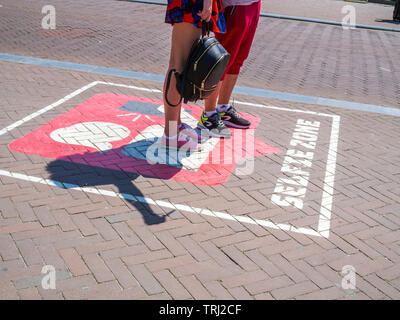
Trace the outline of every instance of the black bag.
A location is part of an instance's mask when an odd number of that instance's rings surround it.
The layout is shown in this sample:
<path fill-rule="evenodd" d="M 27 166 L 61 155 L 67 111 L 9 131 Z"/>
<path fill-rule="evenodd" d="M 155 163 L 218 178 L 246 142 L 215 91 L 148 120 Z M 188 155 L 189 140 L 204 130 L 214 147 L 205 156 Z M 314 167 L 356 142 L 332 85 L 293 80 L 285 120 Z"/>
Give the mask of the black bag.
<path fill-rule="evenodd" d="M 172 106 L 178 106 L 183 100 L 185 104 L 189 101 L 195 101 L 207 98 L 215 90 L 229 63 L 230 55 L 218 41 L 215 37 L 210 37 L 209 23 L 202 21 L 202 37 L 194 42 L 190 53 L 182 72 L 178 73 L 175 69 L 171 69 L 168 74 L 165 95 L 166 102 Z M 181 96 L 180 101 L 176 104 L 171 104 L 168 100 L 167 95 L 170 83 L 171 77 L 173 73 L 175 74 L 177 91 Z"/>
<path fill-rule="evenodd" d="M 393 20 L 395 20 L 396 22 L 396 20 L 400 21 L 400 0 L 397 0 L 395 4 L 393 15 Z"/>

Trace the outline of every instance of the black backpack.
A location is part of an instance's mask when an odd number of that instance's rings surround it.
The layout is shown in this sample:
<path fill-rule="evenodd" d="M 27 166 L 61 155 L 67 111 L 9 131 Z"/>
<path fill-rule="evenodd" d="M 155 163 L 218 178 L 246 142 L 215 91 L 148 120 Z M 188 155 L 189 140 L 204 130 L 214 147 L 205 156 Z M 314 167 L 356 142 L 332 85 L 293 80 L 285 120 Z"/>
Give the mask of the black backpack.
<path fill-rule="evenodd" d="M 207 98 L 215 90 L 229 63 L 230 55 L 218 41 L 215 37 L 210 37 L 209 23 L 202 21 L 202 37 L 194 42 L 190 53 L 182 72 L 178 73 L 175 69 L 171 69 L 168 74 L 165 95 L 166 102 L 172 106 L 176 106 L 180 104 L 182 100 L 186 103 L 189 101 L 195 101 Z M 171 77 L 174 72 L 177 84 L 177 92 L 181 95 L 180 101 L 176 104 L 171 104 L 168 100 L 167 95 L 170 83 Z"/>

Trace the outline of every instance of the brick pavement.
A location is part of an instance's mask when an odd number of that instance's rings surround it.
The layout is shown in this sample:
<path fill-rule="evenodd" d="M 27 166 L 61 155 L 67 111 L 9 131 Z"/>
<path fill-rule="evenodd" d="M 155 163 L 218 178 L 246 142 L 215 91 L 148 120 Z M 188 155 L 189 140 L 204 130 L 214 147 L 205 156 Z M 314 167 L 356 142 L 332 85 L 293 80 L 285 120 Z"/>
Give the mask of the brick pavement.
<path fill-rule="evenodd" d="M 224 185 L 205 186 L 133 174 L 12 151 L 8 145 L 80 104 L 96 94 L 107 93 L 161 99 L 161 93 L 104 85 L 95 86 L 0 137 L 0 169 L 46 179 L 52 179 L 113 192 L 121 192 L 171 203 L 218 211 L 225 210 L 227 214 L 313 229 L 317 227 L 332 125 L 332 119 L 310 114 L 295 114 L 289 110 L 314 111 L 341 116 L 330 233 L 328 238 L 318 237 L 189 212 L 182 207 L 169 208 L 101 194 L 84 192 L 0 175 L 0 299 L 353 299 L 400 299 L 399 275 L 400 247 L 399 228 L 400 191 L 398 180 L 399 120 L 395 117 L 237 95 L 237 101 L 287 108 L 274 110 L 245 104 L 238 105 L 241 111 L 256 114 L 262 121 L 255 136 L 284 152 L 255 159 L 255 173 L 245 176 L 232 174 Z M 75 39 L 38 37 L 36 45 L 23 43 L 24 27 L 35 24 L 28 17 L 37 14 L 34 7 L 20 5 L 27 16 L 27 24 L 7 31 L 8 36 L 2 39 L 2 51 L 40 57 L 45 51 L 48 58 L 118 67 L 162 74 L 160 67 L 168 52 L 162 45 L 168 35 L 160 35 L 160 50 L 155 63 L 149 65 L 138 59 L 128 66 L 127 55 L 139 56 L 149 48 L 144 35 L 145 30 L 157 33 L 153 20 L 133 12 L 142 23 L 134 35 L 113 39 L 100 52 L 96 51 L 95 37 L 82 36 Z M 93 81 L 103 81 L 161 90 L 160 83 L 119 78 L 51 68 L 0 62 L 1 78 L 1 129 L 48 105 Z M 271 202 L 284 159 L 298 118 L 321 123 L 302 211 L 279 206 Z M 128 18 L 127 7 L 160 12 L 156 7 L 97 0 L 95 9 L 90 1 L 79 11 L 104 10 L 111 19 L 113 13 Z M 57 271 L 57 290 L 44 290 L 41 285 L 41 269 L 45 264 L 54 266 Z M 341 289 L 342 277 L 340 273 L 344 265 L 353 265 L 357 272 L 355 291 Z M 366 48 L 370 39 L 386 39 L 392 35 L 362 31 L 353 36 Z M 313 40 L 321 32 L 339 32 L 332 27 L 304 25 Z M 397 107 L 398 97 L 384 90 L 376 101 Z M 241 83 L 246 84 L 251 74 L 265 78 L 267 71 L 254 72 L 250 62 Z M 396 50 L 374 61 L 379 65 L 387 59 L 395 70 L 399 67 L 394 61 Z M 315 91 L 319 94 L 325 93 L 324 81 L 317 81 Z M 381 87 L 396 88 L 387 78 L 382 78 Z M 358 100 L 363 94 L 351 86 L 352 97 Z M 139 41 L 129 52 L 125 51 L 126 42 Z M 70 2 L 63 10 L 74 12 L 77 4 Z M 366 80 L 364 94 L 368 100 L 370 85 Z M 11 14 L 0 18 L 2 23 L 13 20 Z M 316 56 L 329 51 L 324 43 Z M 121 11 L 113 12 L 108 8 L 111 2 Z M 347 59 L 358 61 L 355 53 L 349 53 Z M 13 44 L 10 37 L 12 33 L 20 34 Z M 108 51 L 111 42 L 121 45 Z M 259 82 L 263 88 L 272 88 L 264 82 Z M 271 67 L 264 55 L 264 65 Z M 316 79 L 323 79 L 324 69 Z M 397 71 L 389 76 L 396 80 Z M 346 85 L 338 78 L 338 86 Z M 1 10 L 11 7 L 10 1 Z M 368 75 L 375 76 L 375 68 Z M 309 70 L 318 71 L 317 65 Z"/>
<path fill-rule="evenodd" d="M 395 107 L 400 106 L 399 69 L 400 41 L 398 33 L 358 30 L 346 31 L 339 27 L 302 22 L 262 18 L 257 32 L 254 47 L 241 73 L 240 84 L 246 86 L 316 96 L 330 98 Z M 27 5 L 22 1 L 17 2 L 6 0 L 1 8 L 0 23 L 3 27 L 0 43 L 3 52 L 45 58 L 56 58 L 60 60 L 159 74 L 164 74 L 169 53 L 170 29 L 163 23 L 165 7 L 111 0 L 89 1 L 83 6 L 79 1 L 55 1 L 58 28 L 54 30 L 41 30 L 41 8 L 47 2 L 39 1 Z"/>
<path fill-rule="evenodd" d="M 262 12 L 285 15 L 313 18 L 337 21 L 341 22 L 344 16 L 342 13 L 342 8 L 349 5 L 355 7 L 356 17 L 356 23 L 361 24 L 400 29 L 400 25 L 393 22 L 393 5 L 383 4 L 370 2 L 366 3 L 361 3 L 339 0 L 298 0 L 294 2 L 289 0 L 270 0 L 262 2 Z"/>

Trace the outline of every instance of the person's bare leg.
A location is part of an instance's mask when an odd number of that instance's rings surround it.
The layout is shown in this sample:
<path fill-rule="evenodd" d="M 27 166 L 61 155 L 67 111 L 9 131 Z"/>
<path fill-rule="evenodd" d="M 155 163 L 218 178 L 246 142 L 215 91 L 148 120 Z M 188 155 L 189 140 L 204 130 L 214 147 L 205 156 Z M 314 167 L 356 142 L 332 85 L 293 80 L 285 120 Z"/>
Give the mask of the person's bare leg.
<path fill-rule="evenodd" d="M 232 93 L 238 79 L 238 75 L 234 74 L 227 74 L 222 84 L 218 100 L 217 111 L 220 112 L 222 121 L 226 126 L 231 127 L 243 129 L 249 128 L 251 122 L 246 119 L 242 118 L 235 110 L 231 111 L 229 107 Z"/>
<path fill-rule="evenodd" d="M 220 81 L 217 86 L 217 87 L 213 93 L 206 99 L 205 100 L 205 110 L 206 112 L 210 112 L 215 111 L 216 107 L 216 105 L 220 90 L 222 83 L 222 81 Z"/>
<path fill-rule="evenodd" d="M 183 23 L 177 23 L 173 26 L 172 35 L 170 60 L 167 75 L 170 69 L 175 69 L 179 72 L 181 72 L 195 40 L 200 37 L 201 33 L 200 29 L 189 23 L 181 22 Z M 165 122 L 164 132 L 166 136 L 175 136 L 177 133 L 177 125 L 180 118 L 181 106 L 181 102 L 178 106 L 174 107 L 168 104 L 165 98 L 165 93 L 164 96 Z M 168 93 L 168 101 L 173 104 L 177 103 L 180 99 L 180 95 L 176 89 L 176 80 L 175 75 L 172 75 Z M 164 82 L 164 93 L 166 89 L 167 76 Z"/>
<path fill-rule="evenodd" d="M 218 104 L 229 104 L 233 90 L 236 84 L 238 77 L 238 75 L 232 74 L 226 74 L 225 78 L 222 82 L 221 89 L 220 87 L 218 99 Z"/>

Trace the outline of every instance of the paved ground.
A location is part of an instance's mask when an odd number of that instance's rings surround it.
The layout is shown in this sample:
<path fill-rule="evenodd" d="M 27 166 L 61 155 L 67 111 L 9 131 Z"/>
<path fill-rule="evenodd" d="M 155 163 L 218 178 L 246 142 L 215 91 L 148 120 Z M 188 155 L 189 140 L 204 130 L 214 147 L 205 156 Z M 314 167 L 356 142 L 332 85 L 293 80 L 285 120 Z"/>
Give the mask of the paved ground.
<path fill-rule="evenodd" d="M 399 117 L 235 94 L 239 110 L 261 120 L 255 131 L 257 154 L 254 173 L 243 175 L 226 167 L 202 167 L 213 180 L 184 181 L 196 175 L 174 168 L 150 169 L 144 165 L 132 165 L 133 158 L 123 158 L 133 133 L 160 123 L 156 116 L 150 114 L 132 122 L 125 108 L 141 106 L 137 102 L 156 103 L 162 98 L 162 83 L 7 62 L 1 63 L 0 130 L 24 118 L 22 123 L 0 136 L 0 298 L 5 299 L 74 299 L 79 298 L 162 299 L 400 299 L 400 254 Z M 399 34 L 364 30 L 346 31 L 339 27 L 262 18 L 254 49 L 239 81 L 242 86 L 310 95 L 399 108 L 400 46 Z M 1 51 L 5 53 L 104 66 L 163 75 L 168 57 L 170 30 L 162 23 L 164 7 L 108 0 L 72 1 L 54 1 L 57 12 L 57 30 L 41 30 L 41 8 L 45 1 L 30 2 L 5 0 L 0 11 Z M 41 269 L 45 265 L 53 265 L 57 271 L 56 290 L 43 290 Z M 103 136 L 99 141 L 92 138 L 97 134 L 113 137 L 116 131 L 122 143 L 108 152 L 97 146 L 85 148 L 88 143 L 106 143 Z M 355 289 L 343 289 L 341 270 L 345 265 L 352 265 L 357 272 Z M 72 144 L 56 142 L 65 128 L 85 121 L 86 128 L 66 131 L 81 142 Z M 287 194 L 303 204 L 302 209 L 276 202 Z M 302 122 L 311 134 L 312 144 L 298 137 Z M 111 122 L 117 118 L 122 127 L 99 125 L 96 130 L 89 122 Z M 196 105 L 185 107 L 195 118 L 200 108 Z M 217 183 L 219 177 L 227 177 L 226 183 Z M 50 105 L 46 112 L 36 112 Z"/>
<path fill-rule="evenodd" d="M 357 24 L 364 24 L 392 28 L 400 28 L 399 24 L 393 22 L 393 6 L 374 3 L 361 3 L 339 0 L 300 0 L 296 1 L 284 0 L 270 0 L 262 2 L 262 12 L 286 15 L 338 21 L 343 21 L 342 7 L 350 5 L 355 8 Z"/>

